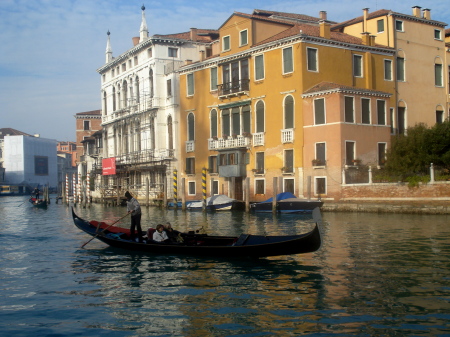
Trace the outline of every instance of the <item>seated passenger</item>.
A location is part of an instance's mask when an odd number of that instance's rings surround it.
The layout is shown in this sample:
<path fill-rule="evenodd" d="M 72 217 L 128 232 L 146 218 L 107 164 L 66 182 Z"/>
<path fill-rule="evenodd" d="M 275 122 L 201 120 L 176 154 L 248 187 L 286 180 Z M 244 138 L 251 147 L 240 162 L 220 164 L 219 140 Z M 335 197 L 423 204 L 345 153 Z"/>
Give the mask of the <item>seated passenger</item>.
<path fill-rule="evenodd" d="M 164 224 L 164 230 L 166 233 L 169 239 L 174 242 L 177 241 L 177 237 L 179 236 L 180 232 L 173 229 L 170 223 L 171 222 L 167 222 L 165 226 Z"/>
<path fill-rule="evenodd" d="M 165 242 L 169 241 L 169 239 L 166 232 L 164 231 L 164 227 L 162 224 L 158 224 L 156 228 L 156 230 L 153 234 L 153 240 L 157 242 Z"/>

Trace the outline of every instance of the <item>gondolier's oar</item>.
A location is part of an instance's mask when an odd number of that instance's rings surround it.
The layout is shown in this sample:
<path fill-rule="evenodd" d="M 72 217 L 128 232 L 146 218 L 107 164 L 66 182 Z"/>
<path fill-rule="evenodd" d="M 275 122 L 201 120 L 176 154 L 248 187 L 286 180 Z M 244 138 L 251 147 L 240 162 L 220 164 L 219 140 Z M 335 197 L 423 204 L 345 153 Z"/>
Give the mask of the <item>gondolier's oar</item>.
<path fill-rule="evenodd" d="M 94 239 L 99 235 L 105 231 L 110 227 L 112 226 L 123 219 L 131 213 L 127 213 L 127 214 L 113 223 L 107 226 L 106 228 L 99 232 L 88 241 L 81 246 L 80 248 L 82 248 Z"/>
<path fill-rule="evenodd" d="M 16 207 L 18 207 L 22 206 L 25 202 L 29 201 L 29 199 L 26 200 L 19 205 Z"/>

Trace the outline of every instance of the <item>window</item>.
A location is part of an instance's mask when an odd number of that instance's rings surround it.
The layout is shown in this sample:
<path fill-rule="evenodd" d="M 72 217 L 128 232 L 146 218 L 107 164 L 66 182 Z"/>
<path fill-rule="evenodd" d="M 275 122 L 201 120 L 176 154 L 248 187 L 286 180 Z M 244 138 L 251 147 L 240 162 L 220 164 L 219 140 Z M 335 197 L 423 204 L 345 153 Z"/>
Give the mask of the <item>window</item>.
<path fill-rule="evenodd" d="M 172 88 L 171 79 L 168 79 L 167 82 L 167 95 L 168 97 L 172 96 Z"/>
<path fill-rule="evenodd" d="M 400 57 L 398 57 L 397 60 L 397 81 L 405 81 L 405 59 Z"/>
<path fill-rule="evenodd" d="M 219 181 L 217 180 L 213 180 L 215 181 L 212 181 L 211 193 L 214 195 L 218 195 L 219 193 Z"/>
<path fill-rule="evenodd" d="M 316 125 L 325 124 L 325 102 L 324 98 L 322 98 L 314 100 L 314 124 Z"/>
<path fill-rule="evenodd" d="M 344 100 L 344 109 L 345 113 L 344 120 L 346 123 L 354 123 L 354 98 L 349 96 L 346 96 Z"/>
<path fill-rule="evenodd" d="M 398 129 L 398 134 L 404 134 L 406 130 L 406 108 L 404 107 L 398 107 L 397 119 Z"/>
<path fill-rule="evenodd" d="M 231 113 L 232 131 L 232 135 L 240 135 L 241 131 L 240 132 L 241 127 L 240 114 L 240 109 L 238 108 L 232 108 Z"/>
<path fill-rule="evenodd" d="M 87 131 L 90 130 L 90 121 L 83 121 L 83 130 Z"/>
<path fill-rule="evenodd" d="M 442 87 L 443 87 L 443 68 L 442 64 L 435 64 L 435 86 Z"/>
<path fill-rule="evenodd" d="M 317 55 L 318 51 L 317 49 L 309 48 L 307 48 L 307 70 L 317 72 L 318 70 L 318 59 Z"/>
<path fill-rule="evenodd" d="M 324 166 L 326 163 L 326 144 L 325 142 L 315 143 L 315 158 L 313 162 L 313 166 Z"/>
<path fill-rule="evenodd" d="M 288 47 L 283 49 L 283 74 L 292 73 L 293 71 L 293 51 L 292 47 Z"/>
<path fill-rule="evenodd" d="M 150 48 L 147 50 L 147 54 L 148 58 L 151 58 L 152 56 L 152 48 Z"/>
<path fill-rule="evenodd" d="M 264 79 L 264 55 L 259 55 L 255 56 L 255 80 L 260 80 Z"/>
<path fill-rule="evenodd" d="M 196 193 L 196 188 L 195 181 L 189 181 L 188 184 L 188 194 L 191 195 L 195 195 Z"/>
<path fill-rule="evenodd" d="M 194 122 L 195 122 L 194 118 L 194 114 L 193 113 L 189 113 L 188 118 L 188 139 L 186 140 L 190 141 L 194 141 L 195 139 L 195 126 Z"/>
<path fill-rule="evenodd" d="M 222 51 L 226 51 L 230 50 L 230 36 L 225 36 L 224 38 L 223 36 L 222 43 Z"/>
<path fill-rule="evenodd" d="M 384 79 L 388 81 L 392 81 L 392 60 L 384 60 Z"/>
<path fill-rule="evenodd" d="M 257 152 L 256 155 L 256 168 L 255 166 L 256 172 L 261 174 L 264 173 L 265 165 L 265 156 L 264 158 L 265 153 L 263 152 Z"/>
<path fill-rule="evenodd" d="M 230 110 L 228 109 L 226 109 L 222 111 L 222 137 L 225 138 L 226 138 L 231 135 L 230 133 L 231 129 L 230 118 Z"/>
<path fill-rule="evenodd" d="M 386 151 L 387 145 L 386 143 L 378 143 L 378 165 L 381 166 L 385 164 L 386 155 Z"/>
<path fill-rule="evenodd" d="M 379 19 L 381 20 L 377 20 L 377 32 L 379 33 L 384 32 L 384 19 Z"/>
<path fill-rule="evenodd" d="M 360 55 L 353 55 L 353 76 L 357 77 L 361 77 L 363 76 L 362 71 L 362 56 Z"/>
<path fill-rule="evenodd" d="M 347 141 L 345 142 L 346 156 L 346 165 L 353 165 L 353 161 L 355 160 L 355 142 L 351 141 Z"/>
<path fill-rule="evenodd" d="M 123 63 L 122 66 L 122 72 L 125 72 L 126 70 L 126 63 Z"/>
<path fill-rule="evenodd" d="M 255 194 L 265 194 L 265 180 L 263 179 L 259 179 L 255 180 Z"/>
<path fill-rule="evenodd" d="M 245 133 L 250 133 L 251 131 L 251 119 L 250 106 L 248 105 L 243 107 L 242 108 L 242 131 Z"/>
<path fill-rule="evenodd" d="M 395 27 L 397 31 L 403 32 L 404 30 L 403 25 L 403 21 L 397 20 L 395 22 Z"/>
<path fill-rule="evenodd" d="M 190 96 L 194 95 L 194 75 L 195 74 L 191 73 L 187 75 L 187 95 Z"/>
<path fill-rule="evenodd" d="M 284 151 L 284 170 L 283 168 L 284 173 L 293 173 L 294 171 L 294 150 L 290 149 Z"/>
<path fill-rule="evenodd" d="M 218 71 L 217 67 L 215 67 L 210 69 L 210 90 L 213 91 L 217 90 L 218 80 Z"/>
<path fill-rule="evenodd" d="M 243 46 L 248 44 L 248 30 L 242 30 L 244 31 L 240 31 L 240 46 Z"/>
<path fill-rule="evenodd" d="M 295 182 L 293 178 L 285 178 L 283 179 L 284 187 L 283 192 L 289 192 L 293 194 L 295 193 Z"/>
<path fill-rule="evenodd" d="M 256 105 L 256 128 L 255 128 L 257 133 L 261 133 L 265 131 L 265 116 L 264 109 L 265 111 L 265 106 L 263 101 L 258 101 Z"/>
<path fill-rule="evenodd" d="M 434 39 L 438 40 L 442 40 L 441 33 L 442 35 L 441 30 L 437 29 L 436 29 L 434 31 Z"/>
<path fill-rule="evenodd" d="M 318 195 L 326 194 L 326 178 L 324 177 L 315 177 L 315 194 Z"/>
<path fill-rule="evenodd" d="M 294 127 L 294 101 L 292 96 L 287 96 L 284 101 L 284 128 L 287 129 L 293 129 Z"/>
<path fill-rule="evenodd" d="M 383 100 L 377 100 L 377 113 L 378 125 L 386 125 L 386 102 Z"/>
<path fill-rule="evenodd" d="M 178 48 L 174 48 L 170 47 L 168 49 L 168 57 L 177 58 L 178 56 Z"/>
<path fill-rule="evenodd" d="M 208 167 L 209 173 L 218 173 L 218 167 L 217 156 L 209 156 L 208 159 Z"/>
<path fill-rule="evenodd" d="M 210 136 L 213 137 L 217 137 L 218 135 L 218 122 L 217 111 L 214 109 L 212 109 L 210 115 Z"/>
<path fill-rule="evenodd" d="M 370 100 L 371 99 L 363 98 L 362 98 L 361 101 L 361 114 L 362 112 L 361 120 L 362 124 L 370 124 L 371 122 Z"/>
<path fill-rule="evenodd" d="M 444 111 L 442 110 L 436 110 L 436 123 L 440 124 L 444 122 Z"/>
<path fill-rule="evenodd" d="M 248 63 L 248 59 L 244 59 L 239 61 L 235 61 L 231 63 L 224 64 L 222 67 L 222 71 L 223 79 L 219 95 L 225 95 L 244 91 L 249 90 L 249 78 Z"/>
<path fill-rule="evenodd" d="M 195 158 L 186 158 L 186 174 L 195 174 Z"/>

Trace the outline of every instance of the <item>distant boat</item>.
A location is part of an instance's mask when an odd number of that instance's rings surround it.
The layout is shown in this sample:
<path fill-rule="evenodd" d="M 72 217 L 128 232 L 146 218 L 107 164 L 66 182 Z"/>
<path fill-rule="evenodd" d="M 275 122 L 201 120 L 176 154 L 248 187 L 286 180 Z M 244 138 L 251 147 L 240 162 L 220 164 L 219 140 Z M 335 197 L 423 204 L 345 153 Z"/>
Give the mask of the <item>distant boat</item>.
<path fill-rule="evenodd" d="M 321 200 L 317 200 L 305 199 L 298 198 L 290 192 L 283 192 L 276 195 L 276 211 L 280 213 L 310 213 L 317 207 L 322 207 L 323 203 Z M 272 212 L 272 202 L 273 198 L 270 198 L 265 201 L 257 203 L 251 205 L 251 209 L 256 212 L 262 212 L 267 213 Z"/>
<path fill-rule="evenodd" d="M 215 195 L 206 199 L 206 208 L 210 210 L 221 211 L 227 210 L 231 210 L 233 206 L 233 205 L 236 200 L 228 197 L 224 195 Z M 185 206 L 189 210 L 202 210 L 203 208 L 203 201 L 197 201 L 189 203 Z"/>
<path fill-rule="evenodd" d="M 34 206 L 32 207 L 47 209 L 47 207 L 49 203 L 47 200 L 41 199 L 37 199 L 33 197 L 30 197 L 29 202 Z"/>

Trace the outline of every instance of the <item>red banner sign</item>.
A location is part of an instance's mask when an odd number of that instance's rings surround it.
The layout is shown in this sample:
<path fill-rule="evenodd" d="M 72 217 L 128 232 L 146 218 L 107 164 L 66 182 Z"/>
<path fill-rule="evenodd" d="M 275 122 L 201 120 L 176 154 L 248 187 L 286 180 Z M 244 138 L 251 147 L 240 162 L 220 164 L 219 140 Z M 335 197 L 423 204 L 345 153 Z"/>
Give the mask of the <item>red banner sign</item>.
<path fill-rule="evenodd" d="M 102 159 L 102 175 L 115 175 L 116 173 L 116 158 L 104 158 L 106 159 Z"/>

